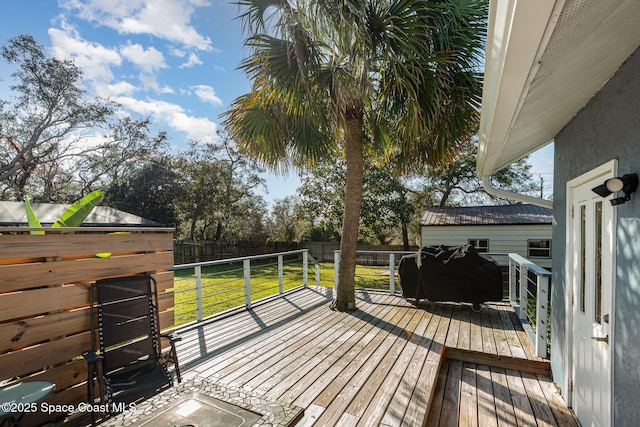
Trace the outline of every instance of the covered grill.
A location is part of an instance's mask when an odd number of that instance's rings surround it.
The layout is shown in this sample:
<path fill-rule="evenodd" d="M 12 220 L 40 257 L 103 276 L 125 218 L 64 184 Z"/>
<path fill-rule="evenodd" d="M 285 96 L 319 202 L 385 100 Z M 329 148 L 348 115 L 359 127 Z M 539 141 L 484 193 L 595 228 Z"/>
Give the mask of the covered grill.
<path fill-rule="evenodd" d="M 440 301 L 465 302 L 474 304 L 474 308 L 479 308 L 480 304 L 489 301 L 501 301 L 503 291 L 501 267 L 490 257 L 479 254 L 472 245 L 454 246 L 426 246 L 420 249 L 418 253 L 402 257 L 399 268 L 400 282 L 404 298 L 419 300 L 424 299 L 434 302 Z"/>

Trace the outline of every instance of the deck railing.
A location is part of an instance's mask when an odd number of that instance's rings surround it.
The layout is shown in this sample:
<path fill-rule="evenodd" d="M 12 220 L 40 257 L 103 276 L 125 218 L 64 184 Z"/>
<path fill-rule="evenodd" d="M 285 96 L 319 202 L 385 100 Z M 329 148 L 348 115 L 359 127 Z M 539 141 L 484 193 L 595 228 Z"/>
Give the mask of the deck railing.
<path fill-rule="evenodd" d="M 378 290 L 389 291 L 392 295 L 396 294 L 397 273 L 395 273 L 397 269 L 402 256 L 415 253 L 416 252 L 394 251 L 356 251 L 356 263 L 358 266 L 356 276 L 356 288 L 368 290 Z M 334 251 L 334 288 L 338 282 L 340 250 Z M 392 270 L 395 274 L 390 274 Z"/>
<path fill-rule="evenodd" d="M 319 264 L 309 253 L 307 249 L 196 263 L 177 265 L 173 267 L 175 278 L 175 324 L 186 329 L 197 326 L 212 318 L 242 309 L 251 309 L 253 305 L 285 293 L 295 288 L 308 286 L 310 261 L 315 265 L 315 281 L 319 286 L 320 276 Z"/>
<path fill-rule="evenodd" d="M 517 254 L 509 254 L 509 300 L 516 310 L 525 329 L 532 338 L 536 348 L 536 352 L 539 357 L 546 358 L 548 354 L 550 331 L 550 284 L 551 272 Z"/>
<path fill-rule="evenodd" d="M 536 352 L 539 357 L 546 358 L 548 354 L 550 327 L 549 315 L 550 297 L 550 282 L 551 272 L 515 253 L 486 253 L 506 267 L 508 262 L 508 279 L 504 281 L 508 291 L 505 297 L 514 307 L 525 330 L 529 335 L 536 348 Z M 390 292 L 395 295 L 398 289 L 397 270 L 401 257 L 416 252 L 386 251 L 357 251 L 356 287 L 362 289 L 372 289 Z M 338 282 L 339 260 L 339 251 L 334 251 L 334 287 Z"/>

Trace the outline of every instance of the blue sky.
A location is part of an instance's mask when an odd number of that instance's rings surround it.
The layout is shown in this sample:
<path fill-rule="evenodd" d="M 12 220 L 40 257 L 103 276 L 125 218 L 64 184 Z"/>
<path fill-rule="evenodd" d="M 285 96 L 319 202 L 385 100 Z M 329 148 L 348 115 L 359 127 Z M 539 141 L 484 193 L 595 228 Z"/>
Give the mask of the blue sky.
<path fill-rule="evenodd" d="M 243 34 L 237 6 L 228 1 L 218 0 L 12 0 L 3 2 L 0 17 L 0 45 L 5 45 L 9 38 L 22 34 L 30 34 L 52 54 L 61 57 L 73 57 L 83 72 L 89 92 L 109 97 L 121 104 L 124 112 L 135 117 L 151 117 L 155 131 L 166 130 L 176 151 L 182 149 L 192 140 L 210 142 L 215 140 L 217 130 L 221 130 L 219 115 L 226 110 L 234 99 L 250 90 L 250 83 L 237 68 L 243 57 Z M 263 194 L 268 201 L 294 194 L 299 182 L 297 175 L 282 177 L 266 174 L 268 194 Z M 532 157 L 534 176 L 542 175 L 547 183 L 551 183 L 553 166 L 552 151 L 547 147 Z M 0 99 L 7 99 L 10 71 L 5 63 L 0 61 Z"/>

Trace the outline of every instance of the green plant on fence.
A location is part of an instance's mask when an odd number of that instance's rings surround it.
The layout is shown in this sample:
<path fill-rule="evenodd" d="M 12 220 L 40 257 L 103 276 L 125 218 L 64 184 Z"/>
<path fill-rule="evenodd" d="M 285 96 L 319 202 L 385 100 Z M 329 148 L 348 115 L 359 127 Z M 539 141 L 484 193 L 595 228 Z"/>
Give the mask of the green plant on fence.
<path fill-rule="evenodd" d="M 88 194 L 75 202 L 64 211 L 58 220 L 53 224 L 51 228 L 79 227 L 84 221 L 90 213 L 104 198 L 104 194 L 101 191 L 97 190 Z M 29 228 L 43 228 L 32 207 L 27 197 L 25 197 L 25 206 Z M 45 235 L 45 230 L 31 230 L 29 234 L 38 235 Z M 95 256 L 103 258 L 109 257 L 111 253 L 99 253 Z"/>
<path fill-rule="evenodd" d="M 84 221 L 96 205 L 97 206 L 104 197 L 101 191 L 97 190 L 88 194 L 75 202 L 64 211 L 56 222 L 52 226 L 52 228 L 71 227 L 79 227 Z M 43 228 L 31 206 L 27 197 L 25 197 L 25 206 L 29 227 L 36 228 Z M 44 234 L 46 231 L 34 230 L 30 234 Z"/>

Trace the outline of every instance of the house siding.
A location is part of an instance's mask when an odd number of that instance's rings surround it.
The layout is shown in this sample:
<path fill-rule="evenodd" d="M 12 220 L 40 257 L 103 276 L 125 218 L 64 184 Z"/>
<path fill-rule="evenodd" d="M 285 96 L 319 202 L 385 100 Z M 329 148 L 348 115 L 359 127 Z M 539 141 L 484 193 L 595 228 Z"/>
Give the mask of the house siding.
<path fill-rule="evenodd" d="M 421 246 L 434 245 L 446 245 L 455 246 L 467 244 L 469 239 L 489 239 L 489 253 L 516 253 L 527 258 L 527 240 L 532 239 L 552 239 L 552 230 L 550 224 L 540 224 L 536 225 L 497 225 L 493 226 L 481 225 L 473 226 L 469 225 L 461 226 L 422 226 L 421 231 Z M 543 258 L 530 258 L 531 261 L 543 267 L 551 267 L 551 260 Z M 508 264 L 506 258 L 496 257 L 496 261 L 504 265 Z"/>
<path fill-rule="evenodd" d="M 565 303 L 567 291 L 565 264 L 567 182 L 613 159 L 618 159 L 618 173 L 640 173 L 640 48 L 627 61 L 604 87 L 555 138 L 553 249 L 552 330 L 551 355 L 552 370 L 559 385 L 564 385 L 561 379 L 567 376 L 565 362 L 570 356 L 566 354 Z M 636 425 L 640 417 L 640 407 L 638 400 L 640 389 L 640 195 L 636 193 L 631 201 L 615 208 L 617 223 L 616 236 L 617 246 L 616 271 L 614 325 L 613 372 L 613 408 L 614 425 Z"/>

